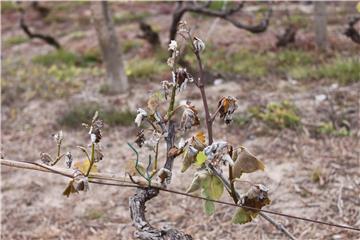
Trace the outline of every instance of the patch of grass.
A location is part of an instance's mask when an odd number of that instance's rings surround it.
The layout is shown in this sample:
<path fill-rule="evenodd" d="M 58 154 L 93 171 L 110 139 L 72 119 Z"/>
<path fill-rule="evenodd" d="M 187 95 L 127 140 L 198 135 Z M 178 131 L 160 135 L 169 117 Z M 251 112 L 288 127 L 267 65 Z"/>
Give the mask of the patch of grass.
<path fill-rule="evenodd" d="M 234 124 L 240 127 L 243 127 L 248 124 L 251 120 L 251 115 L 247 114 L 248 113 L 244 113 L 242 114 L 238 114 L 234 116 L 233 121 Z"/>
<path fill-rule="evenodd" d="M 320 181 L 321 181 L 323 177 L 323 173 L 321 169 L 317 167 L 317 168 L 314 169 L 311 174 L 311 180 L 315 183 L 320 183 Z"/>
<path fill-rule="evenodd" d="M 75 40 L 81 39 L 85 37 L 86 35 L 87 34 L 83 31 L 75 31 L 71 33 L 70 32 L 69 37 Z"/>
<path fill-rule="evenodd" d="M 147 79 L 155 77 L 165 73 L 165 72 L 169 70 L 169 68 L 166 64 L 166 62 L 160 61 L 158 59 L 150 58 L 145 59 L 135 58 L 127 63 L 126 66 L 126 73 L 129 78 L 136 79 L 140 78 L 144 79 L 145 78 Z"/>
<path fill-rule="evenodd" d="M 102 58 L 101 53 L 99 48 L 92 48 L 87 51 L 81 56 L 81 65 L 84 66 L 91 66 L 102 62 Z"/>
<path fill-rule="evenodd" d="M 4 46 L 7 47 L 11 47 L 16 45 L 20 45 L 21 44 L 29 41 L 29 40 L 26 36 L 16 35 L 18 36 L 13 36 L 6 39 L 4 43 Z"/>
<path fill-rule="evenodd" d="M 35 98 L 41 98 L 50 100 L 68 96 L 79 91 L 83 85 L 82 81 L 77 78 L 81 75 L 90 74 L 89 72 L 74 66 L 68 66 L 62 65 L 58 66 L 54 65 L 50 67 L 45 67 L 41 65 L 28 65 L 21 62 L 17 62 L 12 64 L 3 61 L 3 66 L 1 86 L 2 94 L 2 103 L 7 105 L 12 104 L 18 101 L 22 101 L 25 102 Z"/>
<path fill-rule="evenodd" d="M 54 51 L 44 55 L 41 55 L 34 57 L 32 61 L 35 63 L 40 64 L 45 66 L 49 66 L 59 64 L 68 65 L 66 66 L 76 65 L 80 60 L 79 56 L 71 52 L 63 50 L 57 50 L 59 51 Z"/>
<path fill-rule="evenodd" d="M 297 113 L 297 110 L 293 104 L 287 101 L 283 101 L 280 103 L 270 103 L 265 107 L 249 107 L 249 111 L 252 115 L 254 117 L 264 122 L 271 127 L 279 129 L 289 128 L 294 129 L 300 124 L 301 118 Z"/>
<path fill-rule="evenodd" d="M 320 134 L 324 134 L 329 135 L 341 137 L 348 136 L 350 135 L 350 131 L 344 127 L 340 128 L 341 129 L 336 129 L 332 122 L 324 122 L 317 128 L 317 132 Z"/>
<path fill-rule="evenodd" d="M 308 27 L 309 23 L 309 18 L 305 16 L 300 14 L 300 13 L 297 14 L 295 13 L 291 14 L 290 13 L 289 19 L 286 20 L 287 23 L 299 28 L 304 28 Z"/>
<path fill-rule="evenodd" d="M 81 67 L 88 67 L 100 62 L 101 62 L 101 55 L 99 50 L 95 49 L 91 49 L 83 54 L 84 55 L 79 55 L 68 51 L 62 50 L 54 51 L 47 54 L 37 56 L 32 59 L 33 62 L 37 64 L 43 65 L 48 67 L 54 65 L 76 66 Z"/>
<path fill-rule="evenodd" d="M 116 25 L 119 25 L 131 22 L 142 20 L 149 16 L 150 14 L 146 12 L 139 13 L 129 12 L 128 11 L 124 12 L 118 13 L 114 15 L 113 20 Z"/>
<path fill-rule="evenodd" d="M 134 49 L 141 47 L 142 44 L 141 41 L 130 39 L 129 40 L 125 40 L 121 42 L 121 46 L 124 53 L 127 53 L 133 50 Z"/>
<path fill-rule="evenodd" d="M 269 55 L 259 53 L 248 50 L 241 50 L 236 52 L 232 52 L 228 53 L 221 49 L 216 48 L 210 45 L 206 49 L 203 54 L 204 64 L 206 65 L 206 69 L 209 69 L 221 73 L 231 73 L 240 75 L 244 77 L 253 78 L 259 78 L 263 77 L 267 75 L 269 71 Z M 192 64 L 196 64 L 196 58 L 191 54 L 189 54 L 184 58 Z"/>
<path fill-rule="evenodd" d="M 15 2 L 13 1 L 1 1 L 1 13 L 10 12 L 8 11 L 13 11 L 17 10 L 17 7 Z"/>
<path fill-rule="evenodd" d="M 133 124 L 136 114 L 128 110 L 122 111 L 117 110 L 112 108 L 107 108 L 95 103 L 83 103 L 81 104 L 77 104 L 70 108 L 67 113 L 62 116 L 58 121 L 61 126 L 72 128 L 76 128 L 80 127 L 82 123 L 89 121 L 96 111 L 99 111 L 99 115 L 101 119 L 103 119 L 105 124 L 112 126 L 118 125 L 121 126 L 129 126 Z"/>
<path fill-rule="evenodd" d="M 232 71 L 237 74 L 243 75 L 250 78 L 258 78 L 265 77 L 268 73 L 269 69 L 268 68 L 268 59 L 266 55 L 245 50 L 241 51 L 239 51 L 233 55 L 230 63 L 233 67 Z"/>
<path fill-rule="evenodd" d="M 315 77 L 318 78 L 327 78 L 335 80 L 340 83 L 343 84 L 347 84 L 360 81 L 360 61 L 355 58 L 345 58 L 337 57 L 335 60 L 329 63 L 323 65 L 318 68 L 314 73 Z"/>
<path fill-rule="evenodd" d="M 99 219 L 104 215 L 104 211 L 100 209 L 90 208 L 86 210 L 86 215 L 85 217 L 89 220 L 94 220 Z"/>
<path fill-rule="evenodd" d="M 284 50 L 277 52 L 276 51 L 275 58 L 277 66 L 284 68 L 296 67 L 297 66 L 309 65 L 314 63 L 314 59 L 315 57 L 310 53 L 302 50 L 290 49 L 284 49 Z"/>

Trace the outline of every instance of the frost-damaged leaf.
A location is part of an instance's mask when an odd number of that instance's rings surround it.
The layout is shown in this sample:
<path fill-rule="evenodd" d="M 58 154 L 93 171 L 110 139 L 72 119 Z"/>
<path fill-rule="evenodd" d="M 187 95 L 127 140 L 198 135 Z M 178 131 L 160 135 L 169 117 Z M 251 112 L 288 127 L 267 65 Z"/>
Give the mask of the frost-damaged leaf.
<path fill-rule="evenodd" d="M 134 142 L 141 148 L 143 145 L 145 141 L 144 130 L 145 129 L 142 129 L 137 133 L 136 138 Z"/>
<path fill-rule="evenodd" d="M 194 141 L 197 141 L 201 143 L 201 147 L 205 146 L 206 143 L 204 142 L 206 141 L 204 132 L 200 131 L 199 131 L 195 134 L 194 139 Z M 195 144 L 194 145 L 196 148 Z"/>
<path fill-rule="evenodd" d="M 265 165 L 245 148 L 241 146 L 237 154 L 233 154 L 233 156 L 237 155 L 237 159 L 234 159 L 235 162 L 233 168 L 233 174 L 234 178 L 239 178 L 242 174 L 243 173 L 250 173 L 254 172 L 258 170 L 262 170 L 262 172 L 265 168 Z"/>
<path fill-rule="evenodd" d="M 239 208 L 236 212 L 234 216 L 233 215 L 232 223 L 237 224 L 244 224 L 249 222 L 253 220 L 252 219 L 251 214 L 250 214 L 243 208 Z"/>
<path fill-rule="evenodd" d="M 204 152 L 207 157 L 207 160 L 211 162 L 213 166 L 217 166 L 218 167 L 220 163 L 224 164 L 224 165 L 228 164 L 231 166 L 235 165 L 230 155 L 232 155 L 233 149 L 231 145 L 224 141 L 217 141 L 208 146 L 204 149 Z"/>
<path fill-rule="evenodd" d="M 90 166 L 90 161 L 88 160 L 81 160 L 83 161 L 79 161 L 74 164 L 74 168 L 78 169 L 80 171 L 84 174 L 86 174 Z M 98 170 L 96 164 L 93 164 L 92 169 L 91 167 L 90 173 L 94 173 L 98 172 Z"/>
<path fill-rule="evenodd" d="M 258 184 L 253 186 L 250 189 L 239 201 L 241 205 L 258 209 L 263 209 L 261 208 L 267 205 L 270 204 L 270 200 L 268 197 L 268 187 L 267 189 L 264 185 Z M 233 223 L 242 224 L 252 221 L 257 215 L 259 212 L 259 210 L 254 210 L 243 208 L 239 208 L 234 216 L 232 220 Z"/>
<path fill-rule="evenodd" d="M 71 168 L 73 160 L 73 158 L 71 152 L 68 151 L 65 155 L 66 159 L 65 163 L 68 168 Z"/>
<path fill-rule="evenodd" d="M 189 193 L 194 192 L 200 189 L 202 181 L 206 179 L 209 175 L 210 174 L 207 170 L 203 169 L 202 170 L 198 170 L 194 175 L 194 179 L 193 180 L 186 192 Z"/>
<path fill-rule="evenodd" d="M 186 89 L 188 82 L 193 82 L 193 77 L 187 72 L 186 68 L 181 68 L 181 67 L 176 70 L 176 82 L 179 92 L 181 92 Z"/>
<path fill-rule="evenodd" d="M 180 149 L 175 146 L 171 148 L 168 152 L 168 157 L 173 157 L 175 158 L 180 155 L 183 151 L 184 150 L 180 148 Z"/>
<path fill-rule="evenodd" d="M 200 125 L 200 121 L 198 117 L 198 113 L 194 106 L 193 105 L 192 106 L 190 101 L 187 101 L 186 105 L 183 107 L 185 107 L 182 116 L 180 125 L 180 129 L 184 130 L 185 131 L 189 129 L 193 126 Z"/>
<path fill-rule="evenodd" d="M 201 52 L 205 49 L 205 44 L 200 38 L 196 37 L 194 37 L 193 43 L 195 50 L 195 51 L 200 53 Z"/>
<path fill-rule="evenodd" d="M 47 153 L 42 152 L 41 154 L 40 152 L 40 158 L 43 163 L 47 165 L 50 165 L 51 162 L 52 164 L 53 160 L 49 154 Z"/>
<path fill-rule="evenodd" d="M 204 155 L 204 151 L 200 151 L 196 156 L 196 158 L 195 165 L 199 166 L 199 167 L 203 165 L 205 162 L 207 158 L 205 154 Z"/>
<path fill-rule="evenodd" d="M 198 152 L 198 150 L 192 146 L 190 145 L 189 145 L 184 152 L 183 164 L 182 167 L 181 171 L 182 173 L 186 171 L 191 165 L 192 164 L 195 162 L 195 158 Z"/>
<path fill-rule="evenodd" d="M 88 177 L 84 176 L 84 175 L 81 171 L 77 170 L 74 174 L 74 180 L 73 184 L 77 192 L 78 191 L 82 191 L 86 192 L 89 188 L 89 186 Z"/>
<path fill-rule="evenodd" d="M 166 184 L 170 184 L 172 173 L 171 171 L 165 168 L 162 168 L 158 171 L 157 176 L 159 180 L 159 181 L 162 185 L 166 183 Z"/>
<path fill-rule="evenodd" d="M 222 97 L 219 102 L 218 105 L 220 116 L 221 119 L 224 119 L 225 123 L 227 124 L 231 123 L 232 119 L 232 116 L 234 112 L 237 108 L 238 107 L 236 98 L 229 96 L 227 97 Z"/>
<path fill-rule="evenodd" d="M 137 115 L 134 121 L 137 126 L 140 127 L 141 124 L 144 118 L 147 117 L 148 114 L 147 113 L 144 109 L 140 108 L 138 108 L 137 111 Z"/>
<path fill-rule="evenodd" d="M 74 185 L 74 180 L 71 180 L 68 184 L 63 193 L 64 196 L 68 197 L 71 195 L 69 194 L 76 193 L 78 192 L 74 186 L 73 183 Z"/>

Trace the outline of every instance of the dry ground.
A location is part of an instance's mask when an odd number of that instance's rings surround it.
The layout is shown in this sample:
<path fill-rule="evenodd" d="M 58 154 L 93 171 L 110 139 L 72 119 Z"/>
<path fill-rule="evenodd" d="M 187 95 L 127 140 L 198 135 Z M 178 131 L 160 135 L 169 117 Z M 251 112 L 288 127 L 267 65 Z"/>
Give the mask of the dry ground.
<path fill-rule="evenodd" d="M 231 95 L 239 99 L 239 112 L 245 112 L 249 106 L 285 100 L 291 100 L 299 111 L 304 124 L 296 130 L 287 129 L 277 130 L 267 127 L 260 121 L 253 119 L 249 124 L 224 126 L 217 120 L 214 139 L 224 139 L 232 143 L 246 146 L 266 163 L 266 171 L 248 175 L 244 179 L 266 184 L 270 189 L 271 202 L 267 209 L 323 221 L 360 227 L 360 187 L 358 110 L 360 82 L 336 85 L 330 80 L 295 82 L 280 76 L 271 76 L 260 79 L 225 78 L 219 86 L 211 84 L 206 89 L 213 110 L 222 95 Z M 1 176 L 2 207 L 1 212 L 1 238 L 9 239 L 132 239 L 134 230 L 131 223 L 128 206 L 128 198 L 134 193 L 134 189 L 92 185 L 89 192 L 65 198 L 61 194 L 68 180 L 58 176 L 2 167 Z M 56 121 L 76 102 L 93 101 L 115 106 L 120 109 L 135 109 L 144 103 L 149 92 L 159 88 L 158 81 L 135 81 L 129 93 L 112 96 L 99 94 L 98 89 L 103 79 L 103 74 L 94 76 L 90 74 L 76 79 L 82 83 L 81 91 L 76 91 L 62 98 L 48 99 L 35 96 L 23 99 L 15 97 L 11 102 L 2 105 L 2 152 L 7 159 L 37 161 L 41 151 L 55 152 L 55 147 L 50 135 L 61 128 Z M 235 210 L 230 207 L 217 205 L 216 213 L 210 217 L 203 213 L 201 201 L 165 193 L 161 194 L 147 204 L 147 218 L 156 227 L 173 226 L 190 234 L 196 239 L 286 239 L 283 235 L 264 219 L 258 218 L 246 225 L 233 225 L 230 221 Z M 134 126 L 105 126 L 102 143 L 106 157 L 99 164 L 101 171 L 124 174 L 126 165 L 132 153 L 125 143 L 137 133 Z M 72 51 L 80 51 L 97 45 L 93 29 L 88 25 L 82 25 L 75 19 L 88 16 L 88 6 L 80 5 L 75 13 L 69 11 L 68 20 L 56 22 L 52 32 L 58 36 L 61 43 Z M 263 35 L 250 35 L 221 21 L 211 40 L 213 45 L 221 44 L 235 50 L 242 46 L 258 47 L 267 51 L 274 45 L 276 28 L 272 27 Z M 27 71 L 30 77 L 33 64 L 30 58 L 53 50 L 36 40 L 9 47 L 2 47 L 3 73 L 2 79 L 10 80 L 6 74 L 7 68 L 13 67 L 17 71 Z M 360 239 L 360 234 L 331 227 L 275 216 L 273 217 L 300 239 Z M 170 4 L 130 4 L 116 5 L 117 11 L 147 11 L 151 14 L 148 19 L 161 33 L 162 41 L 166 43 Z M 312 127 L 328 117 L 332 106 L 338 114 L 345 114 L 351 125 L 351 136 L 314 135 Z M 87 143 L 87 132 L 79 126 L 76 130 L 64 128 L 65 148 L 71 149 L 76 159 L 81 156 L 73 147 Z M 353 43 L 339 34 L 339 27 L 335 26 L 331 28 L 332 49 L 341 55 L 360 51 Z M 179 158 L 175 164 L 171 188 L 185 190 L 190 182 L 195 169 L 191 169 L 184 174 L 180 173 L 181 162 Z M 2 40 L 21 33 L 15 22 L 17 18 L 16 12 L 10 11 L 2 15 Z M 139 31 L 135 22 L 118 26 L 119 36 L 125 39 L 133 39 Z M 179 99 L 190 99 L 201 110 L 201 103 L 198 92 L 190 85 L 187 92 L 180 94 Z M 204 35 L 214 19 L 204 18 L 196 20 L 200 35 Z M 70 33 L 80 29 L 86 35 L 80 40 L 70 37 Z M 325 93 L 337 102 L 332 103 L 327 100 L 317 101 L 315 97 Z M 310 33 L 301 33 L 300 44 L 312 38 Z M 136 54 L 146 54 L 150 46 L 145 45 Z M 42 25 L 34 16 L 33 25 Z M 50 32 L 50 27 L 46 25 L 42 30 Z M 246 187 L 238 184 L 239 191 Z M 134 56 L 127 54 L 128 61 Z M 190 17 L 189 22 L 196 21 Z M 232 200 L 224 196 L 224 200 Z"/>

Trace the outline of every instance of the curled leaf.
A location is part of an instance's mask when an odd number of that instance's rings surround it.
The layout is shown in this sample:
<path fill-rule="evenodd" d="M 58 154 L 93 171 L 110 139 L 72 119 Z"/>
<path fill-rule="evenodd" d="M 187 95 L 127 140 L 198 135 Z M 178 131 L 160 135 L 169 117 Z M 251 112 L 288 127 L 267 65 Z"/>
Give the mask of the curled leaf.
<path fill-rule="evenodd" d="M 196 156 L 198 152 L 198 150 L 192 146 L 190 145 L 185 149 L 184 154 L 183 163 L 181 171 L 182 173 L 186 171 L 195 161 Z"/>
<path fill-rule="evenodd" d="M 53 133 L 53 138 L 55 142 L 59 145 L 61 144 L 64 138 L 62 130 L 61 129 L 58 133 L 54 134 Z"/>
<path fill-rule="evenodd" d="M 171 148 L 168 152 L 168 157 L 173 157 L 175 158 L 180 155 L 183 151 L 183 149 L 179 148 L 178 148 L 175 146 Z"/>
<path fill-rule="evenodd" d="M 53 162 L 53 160 L 49 154 L 47 153 L 42 152 L 41 154 L 40 152 L 40 159 L 44 164 L 49 165 Z"/>
<path fill-rule="evenodd" d="M 68 168 L 72 168 L 71 167 L 73 160 L 71 152 L 67 152 L 65 155 L 66 160 L 65 163 Z"/>
<path fill-rule="evenodd" d="M 181 68 L 181 67 L 177 69 L 176 74 L 176 83 L 178 87 L 179 91 L 180 92 L 181 92 L 186 89 L 188 81 L 189 82 L 193 82 L 193 77 L 187 72 L 186 68 Z"/>
<path fill-rule="evenodd" d="M 156 145 L 158 144 L 161 137 L 161 134 L 155 131 L 154 130 L 150 138 L 149 139 L 144 141 L 144 145 L 150 150 L 155 151 Z"/>
<path fill-rule="evenodd" d="M 89 186 L 88 177 L 84 176 L 84 174 L 83 173 L 79 171 L 75 171 L 74 176 L 74 178 L 73 185 L 77 192 L 78 191 L 82 191 L 86 192 L 89 188 Z"/>
<path fill-rule="evenodd" d="M 252 186 L 250 189 L 239 201 L 241 205 L 253 208 L 259 209 L 259 210 L 243 208 L 239 208 L 233 218 L 232 222 L 234 223 L 243 224 L 252 221 L 257 215 L 260 209 L 265 206 L 269 204 L 270 204 L 270 200 L 268 197 L 268 187 L 267 189 L 264 185 L 259 184 Z"/>
<path fill-rule="evenodd" d="M 232 116 L 234 112 L 237 108 L 238 107 L 236 98 L 229 96 L 227 97 L 222 97 L 219 102 L 218 105 L 220 116 L 221 119 L 224 119 L 225 123 L 228 124 L 232 121 Z"/>
<path fill-rule="evenodd" d="M 138 108 L 137 113 L 137 115 L 135 119 L 135 123 L 139 128 L 143 120 L 147 115 L 147 113 L 144 109 L 140 108 Z"/>
<path fill-rule="evenodd" d="M 185 131 L 189 129 L 193 126 L 200 125 L 200 121 L 198 117 L 198 113 L 194 106 L 193 105 L 192 106 L 190 101 L 187 101 L 183 114 L 181 119 L 180 128 L 181 129 Z"/>
<path fill-rule="evenodd" d="M 98 120 L 97 117 L 94 116 L 93 122 L 92 123 L 90 127 L 89 133 L 91 140 L 92 143 L 99 143 L 102 137 L 101 132 L 102 127 L 103 129 L 104 124 L 102 120 Z M 95 119 L 97 120 L 94 120 Z"/>
<path fill-rule="evenodd" d="M 194 46 L 196 52 L 202 52 L 205 48 L 205 44 L 200 38 L 194 37 L 194 38 L 193 42 Z"/>
<path fill-rule="evenodd" d="M 202 181 L 203 181 L 208 177 L 210 173 L 206 170 L 202 169 L 204 170 L 199 170 L 194 174 L 194 178 L 193 178 L 192 182 L 186 192 L 189 193 L 195 192 L 201 188 Z"/>
<path fill-rule="evenodd" d="M 211 161 L 214 166 L 219 166 L 220 163 L 224 164 L 228 164 L 232 166 L 234 163 L 231 157 L 230 156 L 232 153 L 232 146 L 230 146 L 227 142 L 223 141 L 217 141 L 208 146 L 204 149 L 204 152 L 207 157 L 207 160 Z"/>
<path fill-rule="evenodd" d="M 71 180 L 68 184 L 64 191 L 63 190 L 63 195 L 67 197 L 69 197 L 72 193 L 76 193 L 78 192 L 74 186 L 73 183 L 74 185 L 74 180 Z"/>
<path fill-rule="evenodd" d="M 258 170 L 262 170 L 262 172 L 265 168 L 265 165 L 245 148 L 241 146 L 237 154 L 237 159 L 234 159 L 235 161 L 233 168 L 233 174 L 234 178 L 239 178 L 242 174 L 243 173 L 250 173 L 254 172 Z"/>
<path fill-rule="evenodd" d="M 177 42 L 175 40 L 171 40 L 169 44 L 168 49 L 170 51 L 176 51 L 177 49 Z"/>
<path fill-rule="evenodd" d="M 167 183 L 165 184 L 170 184 L 172 174 L 171 171 L 165 168 L 161 168 L 158 172 L 157 174 L 158 176 L 159 182 L 162 184 Z"/>

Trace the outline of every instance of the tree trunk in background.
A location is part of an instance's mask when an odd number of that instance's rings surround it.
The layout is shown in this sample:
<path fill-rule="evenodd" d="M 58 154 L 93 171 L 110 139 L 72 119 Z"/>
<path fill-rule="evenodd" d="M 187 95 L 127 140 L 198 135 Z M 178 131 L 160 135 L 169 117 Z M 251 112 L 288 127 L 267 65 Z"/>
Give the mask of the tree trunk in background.
<path fill-rule="evenodd" d="M 122 55 L 119 44 L 116 34 L 113 22 L 111 11 L 109 4 L 105 0 L 100 2 L 92 2 L 92 11 L 93 21 L 97 34 L 99 43 L 106 69 L 107 79 L 107 84 L 112 93 L 125 92 L 128 88 L 128 81 L 127 77 L 125 73 L 123 60 Z"/>
<path fill-rule="evenodd" d="M 326 6 L 327 2 L 319 1 L 315 1 L 314 4 L 314 19 L 315 35 L 315 39 L 317 47 L 322 50 L 325 50 L 327 46 L 327 19 Z"/>

